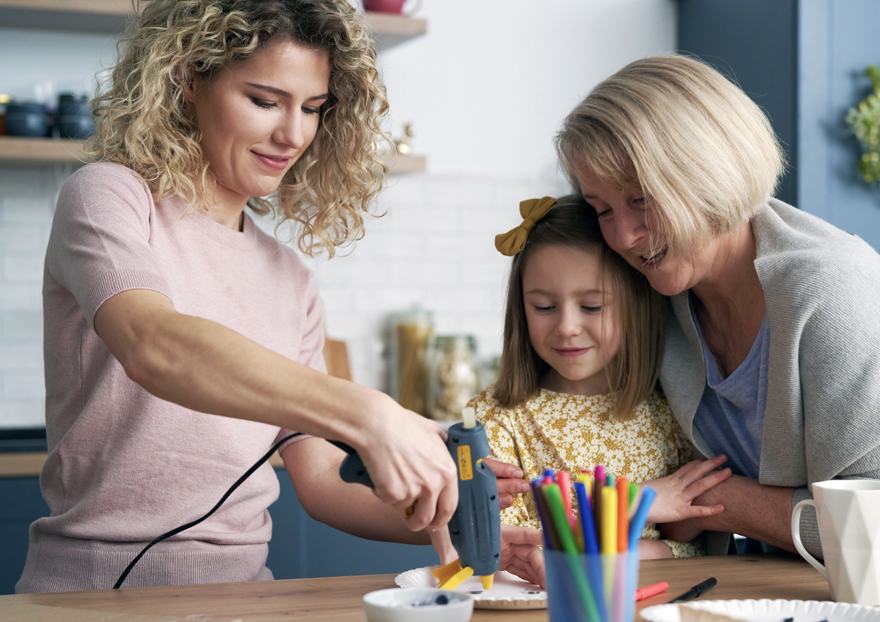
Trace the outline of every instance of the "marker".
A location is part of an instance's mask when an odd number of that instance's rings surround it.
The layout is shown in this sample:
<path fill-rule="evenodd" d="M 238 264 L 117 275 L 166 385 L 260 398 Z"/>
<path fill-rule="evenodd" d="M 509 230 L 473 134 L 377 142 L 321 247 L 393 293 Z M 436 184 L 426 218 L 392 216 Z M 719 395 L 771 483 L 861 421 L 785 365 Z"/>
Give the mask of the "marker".
<path fill-rule="evenodd" d="M 578 502 L 581 526 L 585 553 L 588 555 L 595 555 L 599 553 L 599 549 L 595 525 L 594 523 L 591 505 L 587 495 L 587 488 L 585 484 L 581 482 L 575 482 L 575 490 Z"/>
<path fill-rule="evenodd" d="M 595 525 L 598 533 L 602 533 L 602 521 L 603 517 L 602 510 L 602 490 L 605 480 L 605 470 L 603 465 L 596 465 L 594 469 L 594 473 L 591 498 L 593 507 Z"/>
<path fill-rule="evenodd" d="M 635 503 L 637 497 L 639 493 L 639 486 L 633 482 L 629 482 L 629 510 L 628 515 L 631 519 L 637 507 Z"/>
<path fill-rule="evenodd" d="M 607 486 L 602 489 L 602 514 L 601 537 L 601 553 L 604 555 L 614 555 L 617 550 L 617 531 L 618 527 L 617 516 L 617 489 Z"/>
<path fill-rule="evenodd" d="M 555 529 L 552 515 L 547 497 L 547 486 L 541 485 L 535 486 L 535 495 L 540 518 L 542 516 L 542 524 L 545 537 L 549 542 L 552 550 L 562 550 L 562 546 L 556 529 Z"/>
<path fill-rule="evenodd" d="M 546 514 L 546 509 L 542 508 L 542 504 L 539 500 L 539 494 L 538 490 L 540 478 L 537 478 L 530 483 L 533 497 L 542 527 L 542 531 L 544 546 L 547 550 L 552 548 L 547 529 L 543 527 L 548 524 L 549 517 Z"/>
<path fill-rule="evenodd" d="M 641 498 L 637 509 L 629 525 L 629 550 L 636 550 L 638 546 L 638 542 L 647 520 L 648 513 L 651 505 L 656 495 L 656 491 L 649 487 L 643 486 L 641 492 Z"/>
<path fill-rule="evenodd" d="M 685 602 L 698 597 L 706 591 L 713 587 L 717 584 L 717 580 L 714 578 L 709 578 L 677 597 L 668 602 L 670 603 Z"/>
<path fill-rule="evenodd" d="M 560 490 L 563 506 L 572 529 L 574 529 L 575 521 L 572 509 L 571 496 L 570 473 L 567 471 L 561 470 L 556 473 L 556 481 Z"/>
<path fill-rule="evenodd" d="M 606 480 L 605 485 L 607 486 L 614 487 L 615 485 L 615 476 L 611 473 L 607 473 L 606 476 Z"/>
<path fill-rule="evenodd" d="M 618 503 L 617 514 L 617 520 L 618 524 L 617 531 L 617 550 L 620 554 L 628 551 L 628 521 L 629 499 L 629 486 L 627 478 L 623 477 L 618 477 L 615 482 L 617 490 L 617 499 Z"/>
<path fill-rule="evenodd" d="M 668 583 L 664 581 L 639 589 L 635 590 L 635 601 L 640 601 L 646 599 L 663 592 L 668 589 Z"/>

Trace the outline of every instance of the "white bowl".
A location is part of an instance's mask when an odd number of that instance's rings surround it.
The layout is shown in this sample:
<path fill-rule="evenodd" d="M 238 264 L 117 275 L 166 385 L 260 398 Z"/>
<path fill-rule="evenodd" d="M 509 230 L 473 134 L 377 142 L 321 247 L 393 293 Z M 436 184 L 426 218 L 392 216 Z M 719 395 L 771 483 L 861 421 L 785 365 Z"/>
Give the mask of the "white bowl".
<path fill-rule="evenodd" d="M 370 592 L 363 597 L 367 619 L 371 622 L 412 622 L 416 619 L 420 622 L 468 622 L 472 616 L 474 600 L 471 594 L 433 588 L 395 588 Z M 449 600 L 446 604 L 434 604 L 441 594 Z"/>

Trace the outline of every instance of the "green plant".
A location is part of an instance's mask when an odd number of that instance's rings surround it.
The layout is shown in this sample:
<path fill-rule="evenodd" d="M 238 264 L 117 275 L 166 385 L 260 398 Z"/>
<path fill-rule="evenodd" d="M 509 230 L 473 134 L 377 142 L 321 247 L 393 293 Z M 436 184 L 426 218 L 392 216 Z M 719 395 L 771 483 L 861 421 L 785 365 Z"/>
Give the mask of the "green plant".
<path fill-rule="evenodd" d="M 871 81 L 874 92 L 866 97 L 856 108 L 852 108 L 847 112 L 846 121 L 852 131 L 862 144 L 863 152 L 859 165 L 859 170 L 866 182 L 871 183 L 880 180 L 880 67 L 872 65 L 866 69 L 865 74 Z"/>

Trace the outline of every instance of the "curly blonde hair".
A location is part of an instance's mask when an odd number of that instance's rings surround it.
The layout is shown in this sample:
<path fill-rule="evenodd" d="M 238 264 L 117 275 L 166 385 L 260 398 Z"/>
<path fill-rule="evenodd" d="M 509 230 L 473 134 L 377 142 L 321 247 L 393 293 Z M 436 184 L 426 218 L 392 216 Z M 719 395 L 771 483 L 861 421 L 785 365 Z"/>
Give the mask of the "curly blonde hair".
<path fill-rule="evenodd" d="M 204 207 L 204 190 L 209 181 L 208 164 L 200 146 L 201 132 L 188 113 L 180 85 L 198 77 L 207 81 L 228 66 L 252 55 L 269 41 L 281 37 L 308 48 L 327 53 L 330 66 L 329 97 L 321 109 L 321 122 L 314 140 L 283 179 L 272 200 L 254 197 L 247 202 L 254 212 L 294 224 L 299 249 L 310 257 L 325 250 L 332 258 L 337 248 L 363 237 L 363 215 L 370 212 L 371 201 L 382 188 L 387 168 L 379 159 L 375 147 L 377 140 L 389 141 L 379 124 L 389 108 L 380 77 L 375 47 L 347 0 L 152 0 L 139 3 L 133 20 L 119 44 L 120 59 L 113 69 L 110 88 L 93 100 L 98 130 L 86 147 L 90 160 L 117 162 L 142 175 L 157 201 L 176 194 L 198 209 Z"/>

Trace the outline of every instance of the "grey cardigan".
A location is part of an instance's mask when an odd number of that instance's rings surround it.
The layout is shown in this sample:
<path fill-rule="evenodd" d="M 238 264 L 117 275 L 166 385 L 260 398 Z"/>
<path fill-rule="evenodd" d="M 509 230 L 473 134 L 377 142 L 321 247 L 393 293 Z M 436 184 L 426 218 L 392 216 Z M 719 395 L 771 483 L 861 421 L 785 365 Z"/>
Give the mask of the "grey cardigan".
<path fill-rule="evenodd" d="M 808 485 L 835 478 L 880 479 L 880 255 L 859 238 L 778 200 L 763 205 L 751 221 L 757 244 L 756 268 L 765 296 L 770 332 L 770 344 L 767 405 L 765 410 L 759 478 L 761 484 L 796 488 L 793 503 L 812 497 Z M 706 373 L 700 341 L 689 308 L 687 291 L 672 298 L 668 338 L 659 381 L 681 426 L 704 457 L 712 453 L 692 423 L 706 383 Z M 822 556 L 815 515 L 810 507 L 802 514 L 801 529 L 804 545 L 816 557 Z M 710 538 L 710 553 L 726 552 L 726 539 Z"/>

